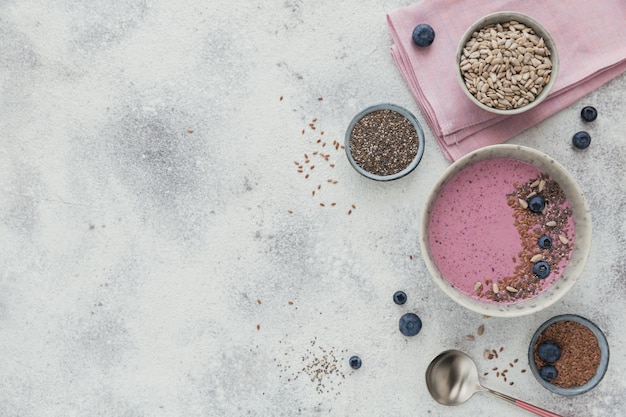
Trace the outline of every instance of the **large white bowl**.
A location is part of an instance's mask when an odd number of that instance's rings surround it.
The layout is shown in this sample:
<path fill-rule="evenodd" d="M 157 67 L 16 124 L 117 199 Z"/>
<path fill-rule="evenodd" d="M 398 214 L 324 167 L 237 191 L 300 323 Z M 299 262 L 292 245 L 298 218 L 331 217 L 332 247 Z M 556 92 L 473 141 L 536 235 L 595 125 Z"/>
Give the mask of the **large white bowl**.
<path fill-rule="evenodd" d="M 542 152 L 524 146 L 503 144 L 484 147 L 465 156 L 451 165 L 436 183 L 429 196 L 421 219 L 420 240 L 422 256 L 433 280 L 446 295 L 459 304 L 475 312 L 491 316 L 508 317 L 520 316 L 536 312 L 546 308 L 559 300 L 572 288 L 584 269 L 591 247 L 592 226 L 589 208 L 582 191 L 574 179 L 561 164 Z M 563 271 L 561 277 L 545 291 L 533 298 L 529 298 L 512 304 L 492 303 L 482 302 L 465 294 L 451 285 L 442 274 L 432 257 L 430 248 L 428 228 L 432 209 L 437 198 L 445 184 L 462 170 L 472 164 L 480 161 L 496 158 L 507 158 L 529 163 L 547 174 L 560 185 L 571 205 L 574 220 L 575 234 L 574 245 L 570 259 Z"/>

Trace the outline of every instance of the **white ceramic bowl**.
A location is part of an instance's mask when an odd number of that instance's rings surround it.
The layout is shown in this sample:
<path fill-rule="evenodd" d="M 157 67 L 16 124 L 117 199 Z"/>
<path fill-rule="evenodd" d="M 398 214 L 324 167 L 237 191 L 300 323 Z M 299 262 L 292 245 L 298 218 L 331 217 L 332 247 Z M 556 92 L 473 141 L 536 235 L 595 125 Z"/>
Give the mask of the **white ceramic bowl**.
<path fill-rule="evenodd" d="M 582 191 L 572 176 L 557 162 L 546 154 L 530 148 L 517 145 L 502 144 L 484 147 L 465 156 L 454 163 L 448 168 L 437 182 L 429 195 L 422 215 L 420 233 L 420 241 L 422 256 L 432 278 L 439 288 L 454 301 L 472 311 L 490 316 L 509 317 L 522 316 L 542 310 L 558 301 L 572 288 L 584 269 L 591 247 L 592 224 L 589 208 Z M 529 163 L 548 175 L 560 185 L 570 203 L 573 214 L 575 239 L 569 262 L 562 271 L 562 275 L 546 290 L 538 295 L 512 304 L 483 302 L 464 293 L 450 284 L 442 274 L 431 254 L 429 238 L 429 225 L 433 206 L 446 183 L 467 167 L 474 163 L 495 158 L 507 158 Z"/>
<path fill-rule="evenodd" d="M 556 81 L 559 70 L 559 57 L 555 42 L 547 30 L 539 23 L 529 16 L 517 12 L 507 11 L 503 11 L 490 14 L 478 20 L 468 28 L 462 37 L 457 47 L 456 55 L 457 71 L 457 79 L 461 88 L 470 100 L 482 109 L 494 113 L 504 115 L 512 115 L 521 113 L 531 109 L 538 105 L 548 96 Z M 537 36 L 543 38 L 545 45 L 550 51 L 550 59 L 552 63 L 552 68 L 549 82 L 535 98 L 532 102 L 524 106 L 507 110 L 494 108 L 486 105 L 479 101 L 468 89 L 465 83 L 460 67 L 461 58 L 465 45 L 471 37 L 474 32 L 479 30 L 488 25 L 507 22 L 513 20 L 525 25 L 533 30 Z"/>

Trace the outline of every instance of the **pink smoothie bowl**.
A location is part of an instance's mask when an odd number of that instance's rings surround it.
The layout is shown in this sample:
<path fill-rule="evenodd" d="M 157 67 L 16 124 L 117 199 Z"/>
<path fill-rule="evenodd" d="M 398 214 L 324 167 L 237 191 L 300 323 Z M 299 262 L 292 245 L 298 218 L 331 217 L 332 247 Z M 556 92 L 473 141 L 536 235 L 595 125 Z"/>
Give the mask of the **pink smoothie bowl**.
<path fill-rule="evenodd" d="M 592 225 L 589 207 L 581 189 L 570 173 L 560 164 L 549 156 L 537 150 L 517 145 L 502 144 L 484 147 L 467 155 L 450 165 L 436 183 L 428 197 L 422 214 L 420 232 L 420 242 L 422 257 L 436 285 L 449 297 L 457 303 L 470 310 L 485 315 L 499 317 L 514 317 L 526 315 L 545 309 L 560 300 L 574 285 L 583 271 L 591 249 Z M 517 161 L 531 166 L 554 181 L 560 187 L 571 210 L 569 223 L 572 234 L 569 244 L 569 259 L 551 278 L 551 283 L 535 293 L 509 302 L 500 302 L 478 296 L 466 288 L 462 291 L 462 281 L 455 283 L 454 278 L 443 273 L 442 270 L 452 271 L 434 253 L 442 250 L 430 246 L 440 244 L 433 240 L 429 228 L 435 223 L 431 221 L 437 214 L 432 213 L 438 200 L 446 191 L 446 185 L 459 178 L 460 174 L 478 166 L 486 167 L 487 172 L 499 162 L 502 166 L 502 159 Z M 459 235 L 442 236 L 442 239 L 456 242 L 449 245 L 451 251 L 446 254 L 446 259 L 454 259 L 454 274 L 458 277 L 468 276 L 467 282 L 473 280 L 470 275 L 476 261 L 470 261 L 462 254 L 468 251 Z M 459 224 L 472 221 L 469 217 L 460 216 L 456 218 L 450 216 L 443 219 L 448 224 L 456 223 L 452 226 L 464 231 L 465 226 Z M 466 211 L 466 204 L 471 206 L 475 202 L 461 198 L 448 200 L 445 204 L 458 205 L 458 212 Z M 492 242 L 503 237 L 498 235 L 508 232 L 504 229 L 492 229 L 479 239 L 488 239 Z M 492 253 L 497 257 L 498 246 L 494 246 Z M 433 234 L 439 236 L 437 231 L 433 230 Z M 495 170 L 492 178 L 496 178 Z M 505 215 L 497 214 L 506 219 Z M 522 258 L 520 251 L 520 263 Z"/>

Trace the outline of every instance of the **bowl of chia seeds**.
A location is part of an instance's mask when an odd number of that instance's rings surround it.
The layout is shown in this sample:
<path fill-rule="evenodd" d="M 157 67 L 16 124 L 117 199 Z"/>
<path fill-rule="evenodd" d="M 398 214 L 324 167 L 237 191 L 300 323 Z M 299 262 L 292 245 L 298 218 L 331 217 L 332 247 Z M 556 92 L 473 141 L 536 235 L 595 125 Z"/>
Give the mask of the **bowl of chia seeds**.
<path fill-rule="evenodd" d="M 347 158 L 356 171 L 368 178 L 380 181 L 389 181 L 404 177 L 415 169 L 419 163 L 424 153 L 424 133 L 419 123 L 412 113 L 402 107 L 392 104 L 379 104 L 367 108 L 358 113 L 350 123 L 345 135 L 345 147 Z"/>
<path fill-rule="evenodd" d="M 571 396 L 582 394 L 589 391 L 599 384 L 607 371 L 609 360 L 609 348 L 607 340 L 602 331 L 593 323 L 579 315 L 569 314 L 564 314 L 552 318 L 543 323 L 534 334 L 529 345 L 528 357 L 531 370 L 538 382 L 544 387 L 552 392 L 562 395 Z"/>

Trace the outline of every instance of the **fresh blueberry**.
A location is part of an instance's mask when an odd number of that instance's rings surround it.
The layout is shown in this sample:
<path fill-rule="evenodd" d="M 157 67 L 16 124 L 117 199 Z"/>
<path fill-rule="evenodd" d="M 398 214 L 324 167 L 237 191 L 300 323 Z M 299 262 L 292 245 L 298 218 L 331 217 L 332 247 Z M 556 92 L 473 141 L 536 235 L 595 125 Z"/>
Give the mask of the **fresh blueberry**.
<path fill-rule="evenodd" d="M 393 295 L 393 300 L 395 304 L 402 305 L 406 303 L 407 299 L 405 292 L 401 291 L 396 291 Z"/>
<path fill-rule="evenodd" d="M 545 207 L 545 199 L 540 195 L 536 195 L 532 197 L 531 197 L 528 202 L 528 208 L 532 211 L 536 213 L 538 213 L 542 211 Z"/>
<path fill-rule="evenodd" d="M 584 149 L 588 147 L 590 145 L 591 139 L 590 135 L 586 132 L 585 131 L 582 131 L 575 133 L 572 138 L 572 140 L 573 146 L 579 149 Z"/>
<path fill-rule="evenodd" d="M 552 245 L 552 240 L 549 236 L 545 235 L 543 235 L 539 237 L 538 242 L 538 246 L 543 249 L 549 249 Z"/>
<path fill-rule="evenodd" d="M 420 318 L 416 314 L 412 313 L 406 313 L 400 318 L 399 323 L 399 329 L 402 334 L 406 336 L 414 336 L 419 333 L 422 327 L 422 322 Z"/>
<path fill-rule="evenodd" d="M 550 363 L 555 363 L 560 357 L 562 352 L 560 346 L 555 342 L 550 340 L 546 340 L 540 343 L 537 349 L 538 356 L 544 361 Z"/>
<path fill-rule="evenodd" d="M 547 365 L 542 367 L 539 371 L 540 377 L 544 380 L 548 382 L 552 381 L 553 379 L 557 377 L 558 373 L 557 369 L 553 366 L 551 365 Z"/>
<path fill-rule="evenodd" d="M 582 119 L 586 122 L 590 122 L 596 120 L 597 116 L 597 111 L 594 107 L 590 106 L 585 106 L 581 111 L 581 115 Z"/>
<path fill-rule="evenodd" d="M 426 24 L 418 24 L 414 29 L 412 33 L 412 37 L 413 41 L 417 46 L 422 47 L 426 47 L 430 46 L 433 42 L 435 37 L 435 33 L 433 29 L 430 25 Z"/>
<path fill-rule="evenodd" d="M 355 369 L 355 370 L 360 368 L 362 364 L 362 361 L 360 357 L 358 356 L 352 356 L 349 360 L 349 364 L 351 368 Z"/>
<path fill-rule="evenodd" d="M 533 266 L 533 273 L 540 279 L 545 279 L 550 273 L 550 265 L 545 261 L 537 261 Z"/>

